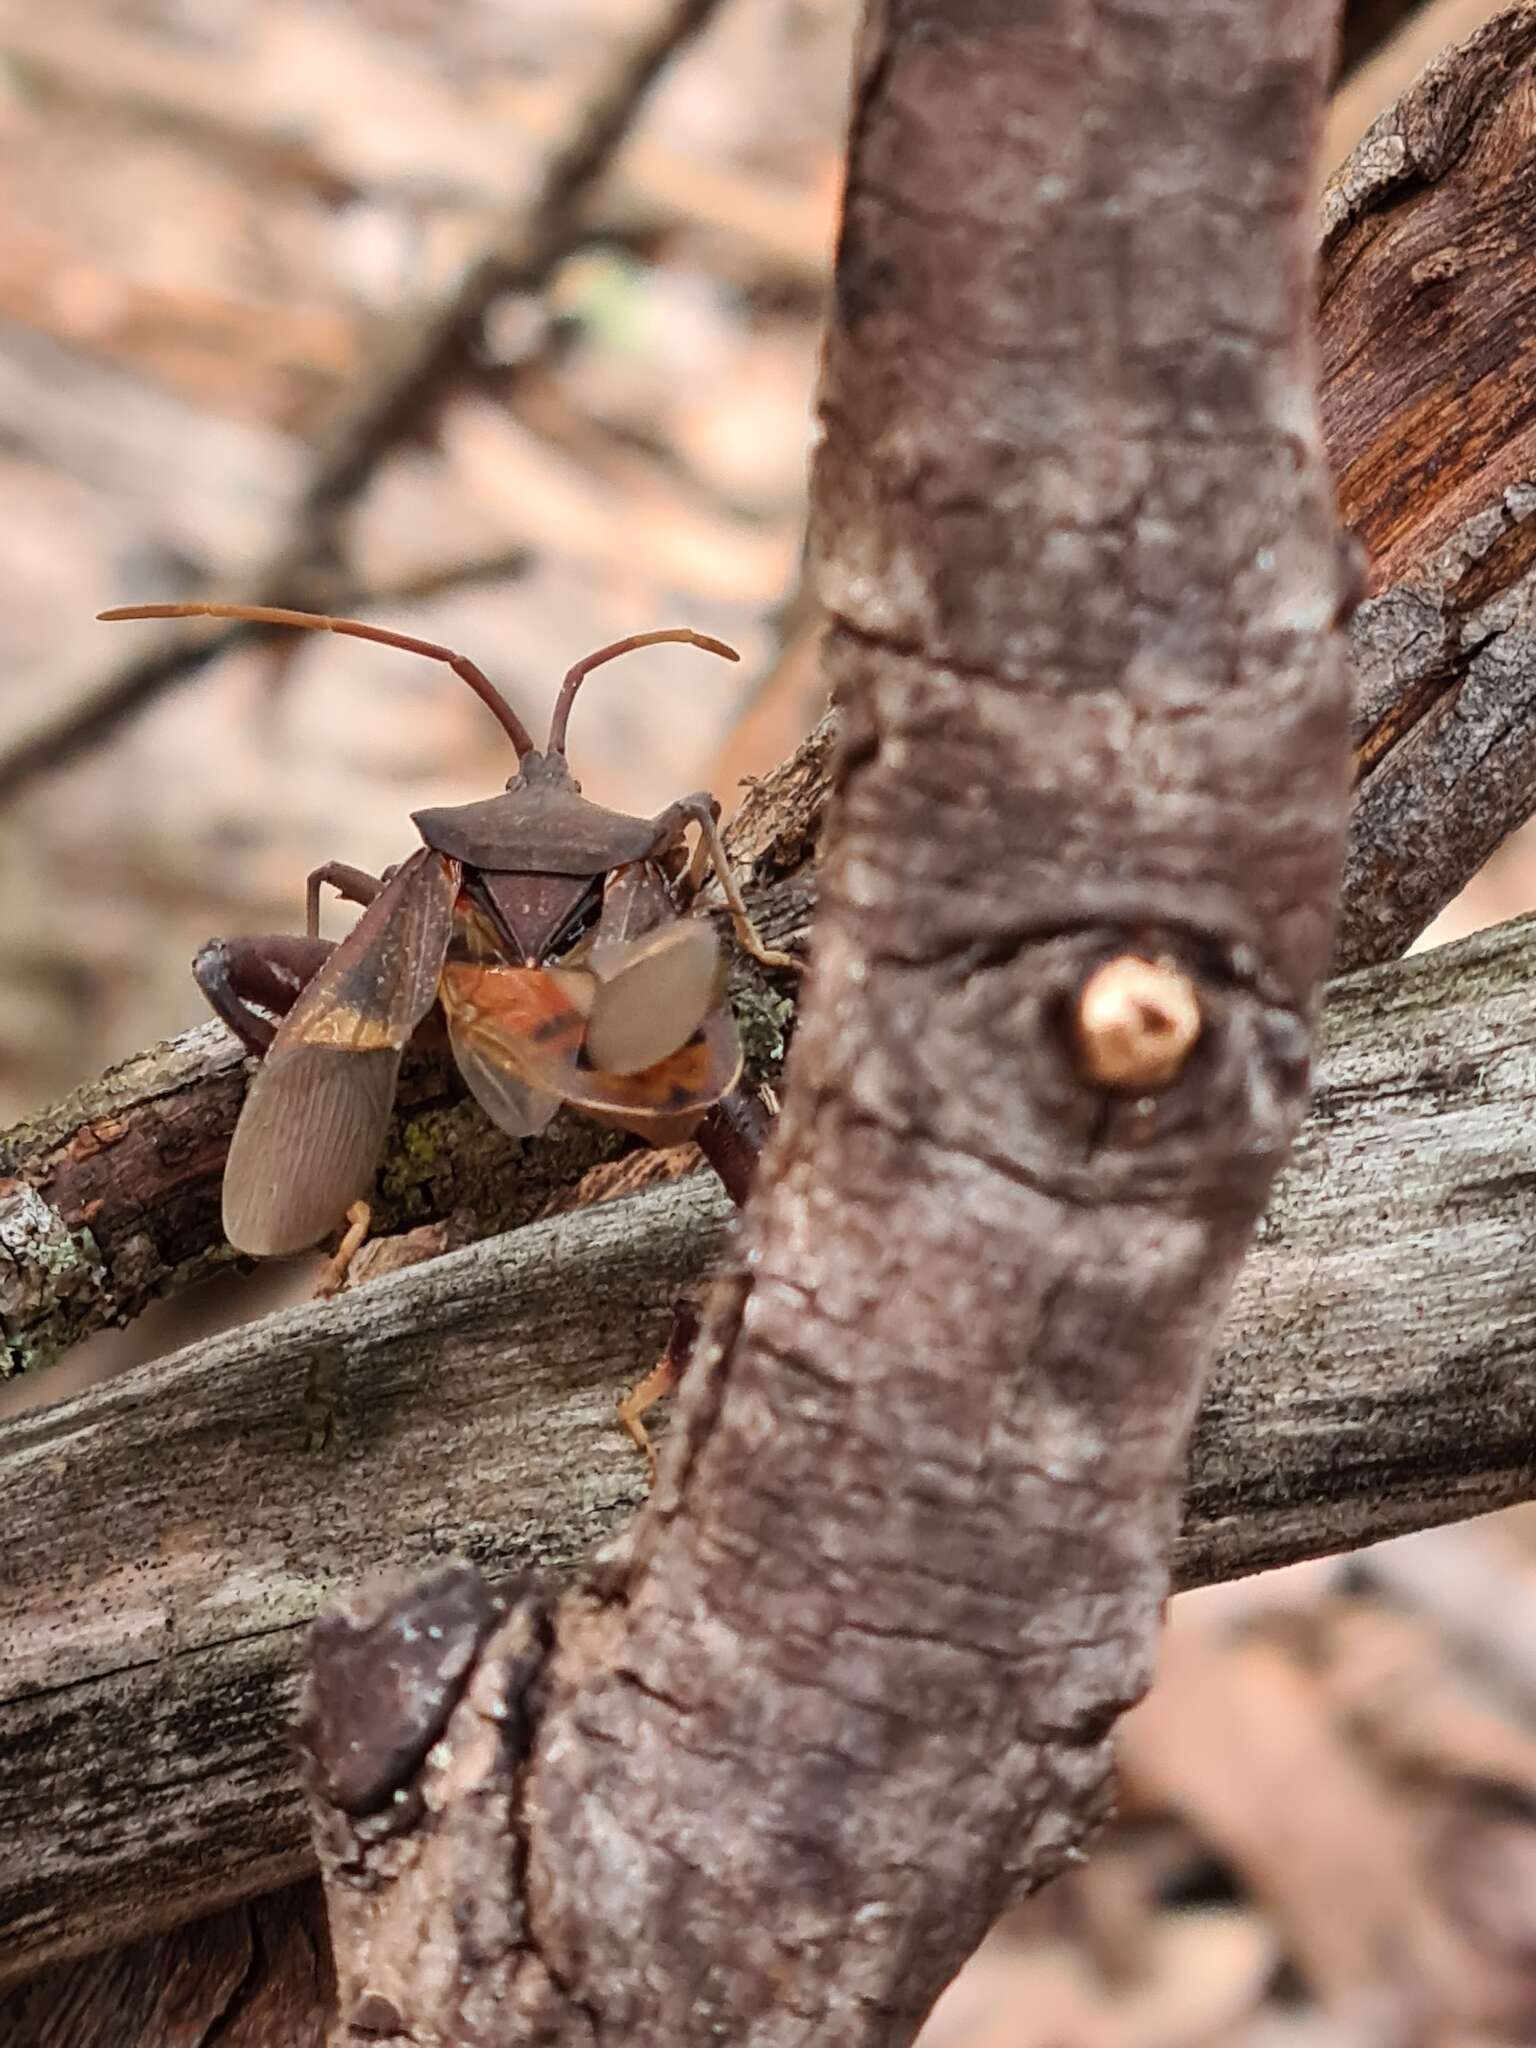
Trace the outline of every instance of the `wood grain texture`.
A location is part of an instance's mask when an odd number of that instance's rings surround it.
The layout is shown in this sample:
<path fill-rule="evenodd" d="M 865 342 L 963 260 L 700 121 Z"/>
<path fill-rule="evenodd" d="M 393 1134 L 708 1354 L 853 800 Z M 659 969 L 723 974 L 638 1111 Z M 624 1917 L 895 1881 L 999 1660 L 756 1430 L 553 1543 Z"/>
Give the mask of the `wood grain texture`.
<path fill-rule="evenodd" d="M 1360 776 L 1335 964 L 1344 968 L 1400 953 L 1536 804 L 1536 282 L 1529 224 L 1536 206 L 1536 7 L 1516 5 L 1438 61 L 1369 131 L 1326 193 L 1320 319 L 1323 421 L 1343 519 L 1369 552 L 1371 596 L 1352 621 Z"/>
<path fill-rule="evenodd" d="M 1350 975 L 1330 987 L 1313 1109 L 1241 1276 L 1195 1436 L 1178 1578 L 1193 1585 L 1309 1555 L 1336 1553 L 1389 1535 L 1528 1499 L 1536 1492 L 1536 1283 L 1526 1253 L 1536 1221 L 1536 1053 L 1531 1034 L 1536 921 L 1522 920 L 1400 964 Z"/>
<path fill-rule="evenodd" d="M 0 2036 L 9 2048 L 215 2048 L 323 2048 L 335 1981 L 319 1886 L 310 1881 L 198 1920 L 172 1934 L 134 1943 L 86 1963 L 56 1966 L 0 2001 Z"/>

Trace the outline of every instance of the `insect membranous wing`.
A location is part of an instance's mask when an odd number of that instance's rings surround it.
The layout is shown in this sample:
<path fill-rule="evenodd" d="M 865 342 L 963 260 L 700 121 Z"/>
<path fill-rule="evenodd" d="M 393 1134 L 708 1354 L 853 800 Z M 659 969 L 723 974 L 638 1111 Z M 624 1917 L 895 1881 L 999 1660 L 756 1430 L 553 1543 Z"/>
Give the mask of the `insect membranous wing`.
<path fill-rule="evenodd" d="M 528 1135 L 548 1122 L 544 1104 L 561 1102 L 580 1052 L 595 981 L 591 975 L 573 970 L 525 968 L 452 961 L 444 968 L 441 990 L 453 1051 L 468 1086 L 495 1121 L 515 1135 Z M 522 1131 L 513 1120 L 521 1114 L 543 1119 Z"/>
<path fill-rule="evenodd" d="M 348 1206 L 368 1191 L 383 1146 L 403 1047 L 434 1001 L 451 930 L 459 873 L 456 865 L 425 849 L 406 862 L 314 976 L 282 1024 L 248 1091 L 225 1168 L 223 1201 L 225 1234 L 237 1250 L 270 1257 L 306 1248 L 339 1222 Z"/>
<path fill-rule="evenodd" d="M 723 994 L 724 960 L 713 929 L 698 920 L 679 920 L 625 946 L 594 955 L 600 978 L 588 1022 L 585 1054 L 591 1067 L 617 1075 L 636 1075 L 684 1047 Z"/>
<path fill-rule="evenodd" d="M 450 1015 L 449 1032 L 451 1050 L 459 1070 L 476 1101 L 496 1125 L 513 1137 L 535 1136 L 548 1125 L 560 1105 L 561 1096 L 537 1090 L 489 1050 L 484 1050 L 471 1029 Z"/>
<path fill-rule="evenodd" d="M 614 1073 L 580 1062 L 565 1082 L 564 1095 L 576 1107 L 660 1143 L 675 1143 L 703 1113 L 730 1091 L 742 1071 L 742 1050 L 733 1019 L 723 1006 L 713 1008 L 684 1045 L 650 1067 L 633 1074 Z"/>
<path fill-rule="evenodd" d="M 676 920 L 678 910 L 661 870 L 653 860 L 631 862 L 614 870 L 605 881 L 600 919 L 590 942 L 594 965 L 601 973 L 604 953 L 615 955 L 625 946 Z"/>
<path fill-rule="evenodd" d="M 587 1015 L 601 990 L 594 976 L 582 970 L 514 968 L 449 961 L 444 970 L 441 993 L 455 1043 L 468 1042 L 482 1060 L 508 1070 L 536 1093 L 558 1098 L 648 1137 L 665 1130 L 668 1143 L 728 1092 L 739 1075 L 743 1056 L 733 1021 L 722 1005 L 712 1009 L 681 1047 L 642 1072 L 622 1075 L 594 1068 L 586 1051 Z"/>

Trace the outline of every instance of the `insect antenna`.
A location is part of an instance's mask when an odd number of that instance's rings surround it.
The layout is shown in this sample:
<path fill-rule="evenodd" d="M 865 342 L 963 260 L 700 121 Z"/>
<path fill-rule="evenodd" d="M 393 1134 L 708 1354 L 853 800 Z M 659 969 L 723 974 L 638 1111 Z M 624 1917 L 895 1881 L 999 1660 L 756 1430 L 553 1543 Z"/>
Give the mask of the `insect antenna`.
<path fill-rule="evenodd" d="M 118 607 L 97 614 L 99 621 L 171 619 L 199 616 L 324 631 L 370 641 L 444 663 L 470 687 L 497 719 L 520 757 L 536 750 L 525 726 L 496 688 L 473 662 L 448 647 L 357 621 L 267 606 L 209 602 L 187 602 Z M 603 659 L 616 650 L 610 649 L 589 660 Z"/>
<path fill-rule="evenodd" d="M 722 641 L 687 628 L 674 628 L 636 634 L 607 645 L 586 656 L 567 672 L 554 707 L 546 749 L 547 753 L 564 755 L 568 721 L 573 702 L 583 680 L 595 668 L 631 651 L 660 643 L 689 644 L 732 661 L 740 660 L 739 653 Z"/>

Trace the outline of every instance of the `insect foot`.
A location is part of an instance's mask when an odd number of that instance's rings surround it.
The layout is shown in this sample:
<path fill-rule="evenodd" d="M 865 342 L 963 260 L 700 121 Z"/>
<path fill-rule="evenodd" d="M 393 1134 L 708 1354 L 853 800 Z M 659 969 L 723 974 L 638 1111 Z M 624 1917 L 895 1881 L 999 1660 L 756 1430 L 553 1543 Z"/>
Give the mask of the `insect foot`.
<path fill-rule="evenodd" d="M 1104 1089 L 1140 1094 L 1168 1087 L 1178 1078 L 1202 1032 L 1203 1020 L 1197 991 L 1187 975 L 1169 963 L 1124 953 L 1100 965 L 1083 985 L 1072 1022 L 1073 1046 L 1078 1069 L 1084 1079 Z"/>
<path fill-rule="evenodd" d="M 316 1298 L 327 1299 L 342 1291 L 347 1283 L 354 1260 L 367 1239 L 372 1219 L 371 1207 L 365 1202 L 355 1202 L 346 1211 L 347 1228 L 335 1254 L 328 1260 L 317 1281 L 314 1290 Z"/>

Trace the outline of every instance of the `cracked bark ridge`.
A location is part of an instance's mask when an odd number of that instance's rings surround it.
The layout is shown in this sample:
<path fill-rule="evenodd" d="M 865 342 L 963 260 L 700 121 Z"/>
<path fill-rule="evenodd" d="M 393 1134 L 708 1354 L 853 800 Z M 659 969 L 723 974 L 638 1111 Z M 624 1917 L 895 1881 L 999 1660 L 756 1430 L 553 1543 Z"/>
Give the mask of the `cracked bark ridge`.
<path fill-rule="evenodd" d="M 469 2042 L 902 2043 L 1003 1904 L 1071 1859 L 1104 1808 L 1111 1724 L 1146 1684 L 1200 1374 L 1238 1261 L 1303 1108 L 1315 990 L 1330 948 L 1345 803 L 1346 687 L 1333 625 L 1346 595 L 1311 393 L 1309 183 L 1334 15 L 1326 0 L 1122 1 L 1113 8 L 898 0 L 870 8 L 857 67 L 848 191 L 813 491 L 846 744 L 826 849 L 816 970 L 738 1266 L 717 1288 L 650 1509 L 549 1617 L 517 1607 L 493 1634 L 420 1774 L 421 1818 L 389 1841 L 383 1918 L 369 1922 L 380 1880 L 331 1834 L 341 1809 L 316 1802 L 337 1942 L 343 2039 Z M 1156 1096 L 1113 1098 L 1077 1076 L 1069 1020 L 1093 971 L 1128 950 L 1172 963 L 1197 991 L 1205 1029 L 1182 1071 Z"/>
<path fill-rule="evenodd" d="M 456 2013 L 455 2041 L 510 2041 L 519 2011 L 548 1993 L 548 1972 L 528 1966 L 537 1949 L 523 1894 L 527 1852 L 518 1761 L 531 1742 L 551 1637 L 548 1600 L 532 1585 L 491 1602 L 472 1571 L 450 1568 L 417 1589 L 363 1594 L 348 1611 L 319 1624 L 301 1737 L 308 1748 L 322 1859 L 334 1878 L 330 1899 L 332 1941 L 340 1953 L 367 1957 L 367 1969 L 347 1986 L 342 2009 L 349 2038 L 417 2036 L 414 2016 L 422 2010 Z M 392 1703 L 373 1693 L 372 1679 L 382 1638 L 387 1662 L 408 1641 L 408 1667 L 433 1648 L 433 1634 L 451 1649 L 458 1683 L 446 1688 L 433 1681 Z M 360 1739 L 347 1698 L 369 1702 L 369 1727 Z M 420 1739 L 417 1770 L 403 1767 L 406 1751 Z"/>

